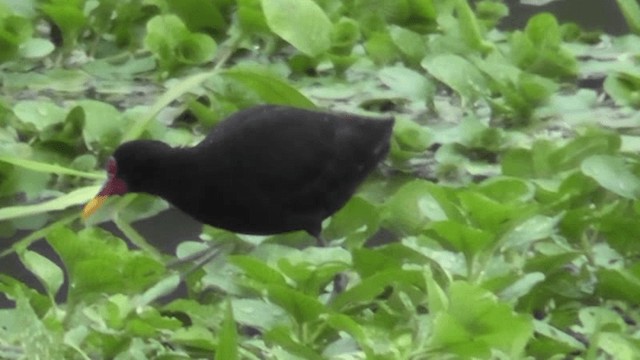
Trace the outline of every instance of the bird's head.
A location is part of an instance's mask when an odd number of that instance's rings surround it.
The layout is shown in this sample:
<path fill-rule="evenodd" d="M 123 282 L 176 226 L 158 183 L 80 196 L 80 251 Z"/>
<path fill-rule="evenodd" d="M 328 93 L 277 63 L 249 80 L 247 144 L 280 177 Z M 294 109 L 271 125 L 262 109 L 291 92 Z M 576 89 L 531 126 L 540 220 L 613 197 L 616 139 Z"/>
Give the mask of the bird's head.
<path fill-rule="evenodd" d="M 103 186 L 96 196 L 86 204 L 82 212 L 82 217 L 86 219 L 99 209 L 110 196 L 121 195 L 131 192 L 149 192 L 153 193 L 154 186 L 154 180 L 162 163 L 163 155 L 172 148 L 161 142 L 149 140 L 139 140 L 125 143 L 118 147 L 114 153 L 109 159 L 106 166 L 107 175 L 107 179 Z"/>

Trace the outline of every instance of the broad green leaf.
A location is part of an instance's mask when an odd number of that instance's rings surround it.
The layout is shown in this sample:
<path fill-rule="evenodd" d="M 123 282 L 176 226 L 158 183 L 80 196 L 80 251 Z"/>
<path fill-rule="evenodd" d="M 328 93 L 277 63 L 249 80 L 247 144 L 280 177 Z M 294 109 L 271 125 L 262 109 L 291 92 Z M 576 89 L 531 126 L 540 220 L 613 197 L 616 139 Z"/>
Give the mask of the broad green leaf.
<path fill-rule="evenodd" d="M 331 42 L 332 23 L 322 9 L 313 0 L 261 0 L 262 7 L 268 25 L 273 32 L 305 54 L 314 57 L 322 54 L 330 48 Z"/>
<path fill-rule="evenodd" d="M 429 340 L 429 346 L 434 349 L 440 349 L 464 358 L 485 357 L 490 357 L 491 349 L 501 350 L 511 358 L 521 357 L 529 340 L 533 334 L 533 324 L 529 317 L 517 314 L 506 304 L 498 302 L 494 295 L 483 289 L 461 281 L 451 283 L 448 293 L 450 303 L 446 311 L 435 314 L 432 336 Z"/>
<path fill-rule="evenodd" d="M 412 101 L 421 102 L 430 102 L 435 93 L 435 86 L 422 74 L 406 67 L 396 66 L 391 67 L 386 67 L 379 71 L 378 75 L 381 81 L 395 93 Z"/>
<path fill-rule="evenodd" d="M 344 239 L 343 245 L 348 248 L 355 247 L 361 247 L 363 243 L 379 230 L 380 223 L 378 208 L 373 204 L 358 196 L 354 196 L 342 209 L 332 216 L 329 224 L 323 231 L 323 237 L 328 241 L 335 239 Z"/>
<path fill-rule="evenodd" d="M 397 47 L 408 60 L 410 63 L 418 65 L 425 56 L 427 54 L 426 39 L 417 33 L 408 29 L 398 26 L 389 26 L 389 33 L 394 43 Z"/>
<path fill-rule="evenodd" d="M 394 285 L 406 285 L 416 287 L 420 287 L 424 286 L 424 274 L 420 271 L 393 269 L 378 272 L 364 279 L 359 283 L 339 294 L 336 297 L 330 305 L 334 309 L 339 310 L 343 310 L 347 307 L 352 307 L 372 302 L 378 296 L 384 292 L 387 286 Z"/>
<path fill-rule="evenodd" d="M 594 155 L 584 160 L 581 165 L 581 169 L 584 174 L 594 179 L 603 187 L 612 192 L 629 199 L 638 199 L 640 196 L 640 179 L 636 174 L 632 173 L 622 157 L 618 156 L 602 155 Z"/>
<path fill-rule="evenodd" d="M 249 256 L 233 256 L 229 257 L 229 261 L 236 266 L 237 266 L 249 277 L 258 282 L 259 286 L 265 286 L 271 284 L 276 284 L 286 286 L 287 284 L 283 275 L 279 272 L 256 258 Z"/>
<path fill-rule="evenodd" d="M 12 110 L 21 122 L 32 125 L 37 131 L 42 131 L 48 126 L 63 122 L 66 116 L 66 110 L 58 106 L 54 103 L 50 101 L 36 100 L 27 100 L 18 102 Z"/>
<path fill-rule="evenodd" d="M 637 265 L 634 269 L 599 269 L 595 274 L 598 280 L 596 290 L 599 295 L 606 299 L 622 300 L 626 302 L 635 303 L 640 295 L 640 272 Z"/>
<path fill-rule="evenodd" d="M 54 297 L 57 293 L 64 281 L 64 274 L 61 268 L 49 259 L 36 252 L 27 250 L 21 256 L 22 261 L 25 265 L 42 283 L 51 297 Z"/>
<path fill-rule="evenodd" d="M 429 193 L 432 187 L 427 181 L 414 180 L 401 187 L 396 193 L 390 196 L 382 210 L 382 218 L 387 222 L 389 227 L 410 233 L 418 232 L 421 229 L 430 221 L 435 220 L 443 220 L 448 218 L 447 207 L 440 200 Z"/>
<path fill-rule="evenodd" d="M 495 241 L 495 235 L 489 232 L 474 228 L 467 225 L 448 220 L 431 223 L 429 226 L 434 230 L 437 235 L 437 239 L 445 246 L 460 252 L 464 253 L 468 261 L 473 257 L 477 255 L 482 251 L 493 245 Z"/>
<path fill-rule="evenodd" d="M 549 323 L 538 320 L 534 320 L 534 326 L 536 333 L 540 335 L 548 338 L 563 345 L 567 346 L 567 351 L 573 350 L 584 351 L 586 345 L 579 341 L 573 336 L 552 326 Z"/>
<path fill-rule="evenodd" d="M 210 353 L 216 350 L 217 336 L 213 334 L 211 330 L 201 325 L 191 325 L 193 326 L 181 328 L 170 334 L 169 340 L 178 344 L 205 350 Z"/>
<path fill-rule="evenodd" d="M 261 299 L 245 298 L 232 298 L 233 314 L 236 322 L 243 325 L 255 327 L 259 329 L 267 329 L 275 327 L 282 322 L 282 320 L 288 316 L 284 310 L 278 306 L 270 302 Z"/>
<path fill-rule="evenodd" d="M 527 219 L 513 228 L 503 235 L 502 239 L 500 240 L 504 249 L 518 249 L 524 251 L 531 246 L 532 242 L 548 238 L 554 235 L 557 230 L 558 223 L 560 222 L 561 218 L 560 216 L 553 218 L 540 215 L 535 215 L 532 217 Z"/>
<path fill-rule="evenodd" d="M 437 54 L 439 55 L 430 56 L 424 59 L 421 64 L 432 76 L 458 93 L 463 98 L 468 101 L 473 101 L 481 95 L 487 92 L 488 85 L 483 75 L 477 67 L 463 57 L 452 54 Z"/>
<path fill-rule="evenodd" d="M 269 299 L 282 308 L 300 325 L 311 322 L 318 321 L 320 316 L 326 312 L 326 307 L 315 298 L 307 295 L 295 289 L 285 286 L 273 284 L 267 286 L 267 292 Z"/>
<path fill-rule="evenodd" d="M 110 151 L 116 148 L 122 135 L 123 129 L 125 122 L 121 113 L 114 107 L 107 103 L 91 100 L 81 100 L 76 103 L 77 106 L 81 107 L 84 113 L 85 125 L 83 131 L 83 135 L 86 144 L 89 149 L 95 149 L 99 146 Z"/>
<path fill-rule="evenodd" d="M 22 44 L 22 45 L 19 49 L 20 56 L 30 59 L 35 59 L 44 57 L 50 54 L 55 50 L 55 46 L 48 40 L 36 38 L 30 39 Z"/>
<path fill-rule="evenodd" d="M 516 281 L 506 288 L 501 291 L 499 295 L 501 299 L 510 302 L 514 302 L 520 298 L 528 294 L 533 291 L 534 287 L 545 280 L 544 274 L 540 272 L 536 272 L 534 273 L 529 273 L 522 276 Z"/>
<path fill-rule="evenodd" d="M 297 90 L 286 82 L 270 74 L 262 72 L 235 68 L 223 71 L 219 74 L 223 78 L 229 78 L 239 82 L 255 93 L 267 103 L 289 105 L 304 108 L 311 108 L 315 107 L 311 101 Z"/>

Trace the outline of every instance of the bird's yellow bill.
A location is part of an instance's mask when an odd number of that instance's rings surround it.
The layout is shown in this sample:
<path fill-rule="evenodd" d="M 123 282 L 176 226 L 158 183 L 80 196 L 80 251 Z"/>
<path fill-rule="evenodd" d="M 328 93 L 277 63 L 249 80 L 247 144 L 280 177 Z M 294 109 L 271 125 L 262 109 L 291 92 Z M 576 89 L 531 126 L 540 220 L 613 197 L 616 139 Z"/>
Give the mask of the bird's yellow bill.
<path fill-rule="evenodd" d="M 104 203 L 108 197 L 103 195 L 98 195 L 88 202 L 83 209 L 82 214 L 82 218 L 86 220 L 86 219 L 98 210 Z"/>

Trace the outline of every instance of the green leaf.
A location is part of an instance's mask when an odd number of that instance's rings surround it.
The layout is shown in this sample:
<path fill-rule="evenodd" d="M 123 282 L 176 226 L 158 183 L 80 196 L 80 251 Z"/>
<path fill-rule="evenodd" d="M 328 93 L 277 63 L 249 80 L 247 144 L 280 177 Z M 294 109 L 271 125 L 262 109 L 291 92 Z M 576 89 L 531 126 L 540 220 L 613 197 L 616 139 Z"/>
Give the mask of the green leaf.
<path fill-rule="evenodd" d="M 142 294 L 136 297 L 134 301 L 133 300 L 134 307 L 144 307 L 157 300 L 172 293 L 179 286 L 181 279 L 181 275 L 177 274 L 172 274 L 166 277 L 147 290 Z"/>
<path fill-rule="evenodd" d="M 472 48 L 481 52 L 486 53 L 494 48 L 493 44 L 484 40 L 477 17 L 466 0 L 456 0 L 456 10 L 459 20 L 459 24 L 462 37 Z"/>
<path fill-rule="evenodd" d="M 419 34 L 403 27 L 393 25 L 389 27 L 389 33 L 394 43 L 397 47 L 408 60 L 410 63 L 418 65 L 425 56 L 427 54 L 426 39 Z"/>
<path fill-rule="evenodd" d="M 22 123 L 32 125 L 37 131 L 42 131 L 48 126 L 63 122 L 66 116 L 66 111 L 62 108 L 50 101 L 31 100 L 19 101 L 14 107 L 13 112 Z"/>
<path fill-rule="evenodd" d="M 234 319 L 233 308 L 230 302 L 227 300 L 225 315 L 221 330 L 219 334 L 219 339 L 216 351 L 216 359 L 234 360 L 238 359 L 238 337 L 235 320 Z"/>
<path fill-rule="evenodd" d="M 8 163 L 26 169 L 38 172 L 52 174 L 76 176 L 89 179 L 104 179 L 103 175 L 99 173 L 89 172 L 85 172 L 57 165 L 31 160 L 9 156 L 0 156 L 0 162 Z"/>
<path fill-rule="evenodd" d="M 49 212 L 62 210 L 74 206 L 86 203 L 88 201 L 97 193 L 101 186 L 90 186 L 81 188 L 60 196 L 54 199 L 33 205 L 22 205 L 7 207 L 0 209 L 0 220 L 14 219 L 26 216 L 35 215 Z"/>
<path fill-rule="evenodd" d="M 306 295 L 298 291 L 285 286 L 272 284 L 272 285 L 267 286 L 267 292 L 270 300 L 285 310 L 289 315 L 295 319 L 298 324 L 302 324 L 317 321 L 322 314 L 326 312 L 324 305 L 319 302 L 316 298 Z"/>
<path fill-rule="evenodd" d="M 158 113 L 172 102 L 181 96 L 202 84 L 206 80 L 213 76 L 217 72 L 213 71 L 211 72 L 205 72 L 196 74 L 180 80 L 179 82 L 173 84 L 165 93 L 158 97 L 149 110 L 148 115 L 135 122 L 124 135 L 122 140 L 127 141 L 134 140 L 141 136 L 144 131 L 148 127 L 150 122 L 154 120 Z"/>
<path fill-rule="evenodd" d="M 336 54 L 348 55 L 351 51 L 354 45 L 360 40 L 361 34 L 358 22 L 350 18 L 343 17 L 335 24 L 333 26 L 331 34 L 331 48 L 333 53 Z"/>
<path fill-rule="evenodd" d="M 120 142 L 123 131 L 123 127 L 126 123 L 124 118 L 117 109 L 108 103 L 91 100 L 81 100 L 76 103 L 84 111 L 85 126 L 83 130 L 83 136 L 86 144 L 89 149 L 95 149 L 99 147 L 108 151 L 114 150 Z"/>
<path fill-rule="evenodd" d="M 631 269 L 601 269 L 597 270 L 596 275 L 598 280 L 596 289 L 597 293 L 605 299 L 613 299 L 633 303 L 635 303 L 640 295 L 640 269 L 637 265 Z"/>
<path fill-rule="evenodd" d="M 431 82 L 422 74 L 408 68 L 399 66 L 382 68 L 378 73 L 379 79 L 396 94 L 412 101 L 421 102 L 430 102 L 435 93 L 435 85 Z M 396 123 L 394 131 L 397 129 L 398 123 Z"/>
<path fill-rule="evenodd" d="M 184 37 L 179 43 L 176 48 L 176 53 L 177 57 L 182 63 L 194 65 L 202 64 L 212 60 L 217 50 L 217 46 L 214 40 L 210 36 L 203 34 L 190 34 Z"/>
<path fill-rule="evenodd" d="M 261 0 L 262 6 L 267 23 L 269 27 L 273 32 L 305 54 L 314 57 L 322 54 L 328 50 L 331 45 L 331 41 L 332 23 L 322 9 L 313 0 Z"/>
<path fill-rule="evenodd" d="M 601 186 L 614 193 L 629 199 L 638 199 L 640 196 L 640 178 L 630 171 L 623 158 L 619 156 L 601 155 L 594 155 L 584 160 L 581 165 L 581 169 L 583 173 L 597 181 Z"/>
<path fill-rule="evenodd" d="M 359 283 L 339 294 L 336 297 L 330 305 L 334 309 L 343 310 L 347 307 L 353 307 L 362 304 L 366 304 L 372 302 L 378 296 L 384 292 L 387 286 L 394 285 L 407 285 L 420 288 L 424 286 L 424 273 L 421 271 L 417 271 L 398 269 L 391 269 L 378 272 L 364 279 Z"/>
<path fill-rule="evenodd" d="M 476 66 L 464 58 L 460 56 L 452 54 L 440 54 L 428 57 L 420 63 L 432 76 L 458 93 L 463 98 L 468 101 L 472 101 L 482 94 L 487 92 L 488 85 L 483 75 Z"/>
<path fill-rule="evenodd" d="M 220 77 L 232 79 L 239 82 L 255 93 L 267 103 L 276 104 L 282 104 L 305 108 L 314 108 L 315 106 L 310 100 L 297 90 L 284 81 L 270 74 L 256 71 L 241 69 L 229 69 L 220 73 Z"/>
<path fill-rule="evenodd" d="M 189 36 L 190 32 L 179 17 L 172 15 L 158 15 L 147 22 L 146 28 L 147 32 L 144 42 L 146 47 L 155 54 L 163 69 L 171 71 L 175 67 L 178 62 L 176 50 L 182 40 Z"/>
<path fill-rule="evenodd" d="M 286 350 L 288 353 L 292 354 L 297 355 L 299 359 L 318 360 L 326 359 L 319 354 L 312 348 L 305 344 L 301 344 L 295 337 L 295 333 L 291 331 L 291 328 L 284 326 L 278 326 L 267 331 L 264 335 L 265 340 L 271 343 L 274 343 Z"/>
<path fill-rule="evenodd" d="M 19 49 L 20 56 L 29 59 L 33 59 L 42 58 L 49 55 L 55 50 L 55 46 L 49 40 L 34 38 L 35 39 L 30 39 L 22 44 Z"/>
<path fill-rule="evenodd" d="M 447 219 L 449 215 L 447 205 L 442 199 L 435 198 L 431 192 L 434 186 L 426 181 L 414 180 L 404 185 L 394 194 L 389 199 L 385 205 L 382 212 L 382 218 L 387 222 L 389 227 L 410 233 L 415 233 L 421 230 L 430 221 Z"/>
<path fill-rule="evenodd" d="M 636 0 L 616 0 L 619 7 L 631 31 L 637 35 L 640 34 L 640 6 Z"/>
<path fill-rule="evenodd" d="M 622 71 L 618 72 L 612 72 L 607 75 L 604 84 L 604 88 L 608 95 L 610 95 L 616 103 L 621 106 L 628 106 L 636 108 L 640 107 L 640 74 L 628 71 Z"/>
<path fill-rule="evenodd" d="M 41 5 L 42 11 L 50 17 L 61 30 L 65 49 L 71 50 L 75 44 L 81 32 L 87 21 L 79 3 L 73 4 L 74 3 L 55 2 L 53 3 Z"/>
<path fill-rule="evenodd" d="M 435 232 L 441 242 L 457 251 L 464 253 L 468 261 L 477 254 L 493 245 L 496 239 L 494 234 L 459 223 L 447 220 L 431 223 L 430 226 Z"/>
<path fill-rule="evenodd" d="M 377 65 L 391 63 L 395 60 L 399 59 L 398 49 L 388 31 L 378 31 L 380 32 L 375 32 L 369 35 L 364 45 L 368 55 Z"/>
<path fill-rule="evenodd" d="M 344 239 L 343 245 L 348 248 L 357 247 L 361 247 L 363 243 L 379 230 L 379 217 L 377 207 L 371 203 L 358 196 L 355 196 L 347 202 L 345 206 L 332 216 L 329 224 L 323 231 L 324 238 L 328 241 L 332 239 Z"/>
<path fill-rule="evenodd" d="M 64 274 L 60 267 L 47 258 L 35 252 L 28 250 L 21 254 L 21 259 L 24 264 L 40 281 L 44 286 L 50 296 L 54 297 L 60 288 L 64 281 Z"/>
<path fill-rule="evenodd" d="M 282 274 L 268 265 L 252 256 L 232 256 L 228 258 L 231 263 L 243 270 L 244 273 L 251 278 L 259 282 L 262 287 L 270 284 L 275 284 L 283 286 L 287 286 L 287 282 Z"/>
<path fill-rule="evenodd" d="M 483 289 L 461 281 L 451 283 L 448 293 L 450 301 L 448 308 L 444 311 L 436 314 L 432 329 L 432 336 L 429 340 L 429 347 L 457 355 L 463 358 L 485 358 L 490 357 L 491 349 L 496 349 L 504 352 L 510 358 L 521 358 L 527 343 L 533 334 L 533 325 L 531 319 L 526 316 L 517 314 L 505 304 L 498 302 L 494 295 Z"/>
<path fill-rule="evenodd" d="M 212 331 L 205 327 L 200 325 L 191 325 L 193 326 L 181 328 L 171 334 L 170 335 L 169 340 L 178 344 L 201 349 L 210 352 L 215 351 L 216 347 L 217 337 L 212 332 Z"/>

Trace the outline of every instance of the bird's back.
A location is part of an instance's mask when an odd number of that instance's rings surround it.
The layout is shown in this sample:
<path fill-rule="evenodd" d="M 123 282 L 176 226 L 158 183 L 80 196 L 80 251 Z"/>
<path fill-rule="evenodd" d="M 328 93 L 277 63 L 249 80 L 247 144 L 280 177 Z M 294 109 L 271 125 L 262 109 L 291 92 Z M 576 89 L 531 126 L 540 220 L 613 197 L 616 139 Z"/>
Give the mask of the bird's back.
<path fill-rule="evenodd" d="M 353 194 L 357 187 L 387 154 L 394 119 L 376 119 L 348 114 L 322 112 L 272 105 L 263 105 L 236 113 L 217 126 L 195 149 L 199 149 L 203 171 L 200 176 L 212 179 L 207 188 L 200 191 L 215 201 L 201 205 L 198 214 L 191 214 L 200 220 L 215 226 L 243 233 L 270 234 L 296 230 L 305 230 L 315 235 L 319 234 L 321 222 L 343 206 Z"/>

